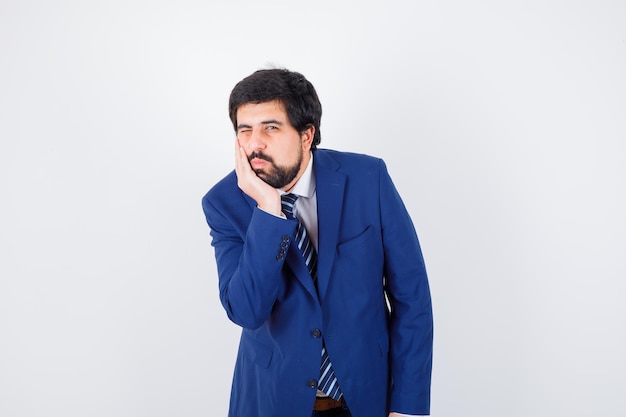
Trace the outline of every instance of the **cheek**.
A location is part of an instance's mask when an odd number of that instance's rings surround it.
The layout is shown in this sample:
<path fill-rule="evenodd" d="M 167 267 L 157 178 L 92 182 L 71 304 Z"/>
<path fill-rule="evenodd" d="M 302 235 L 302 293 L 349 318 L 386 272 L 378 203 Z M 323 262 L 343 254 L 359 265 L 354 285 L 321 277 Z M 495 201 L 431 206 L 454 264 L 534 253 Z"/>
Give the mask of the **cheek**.
<path fill-rule="evenodd" d="M 249 141 L 250 135 L 244 133 L 240 133 L 236 135 L 236 139 L 239 141 L 240 146 L 244 148 L 244 150 L 248 151 Z"/>

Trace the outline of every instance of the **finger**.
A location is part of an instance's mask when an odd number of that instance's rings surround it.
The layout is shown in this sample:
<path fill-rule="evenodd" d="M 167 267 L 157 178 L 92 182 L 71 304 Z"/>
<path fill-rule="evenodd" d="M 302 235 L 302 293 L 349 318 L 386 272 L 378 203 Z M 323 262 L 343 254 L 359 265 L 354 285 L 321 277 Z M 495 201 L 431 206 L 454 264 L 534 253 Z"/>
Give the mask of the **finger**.
<path fill-rule="evenodd" d="M 245 153 L 238 139 L 236 139 L 235 142 L 235 151 L 236 163 L 240 163 L 243 155 L 245 155 Z"/>
<path fill-rule="evenodd" d="M 249 164 L 245 163 L 247 162 L 247 157 L 238 139 L 236 139 L 235 144 L 235 168 L 237 172 L 241 172 L 246 169 L 247 165 L 249 168 Z"/>
<path fill-rule="evenodd" d="M 236 138 L 235 143 L 234 155 L 235 157 L 235 170 L 237 174 L 238 178 L 240 175 L 240 170 L 241 172 L 240 163 L 240 148 L 238 140 Z"/>

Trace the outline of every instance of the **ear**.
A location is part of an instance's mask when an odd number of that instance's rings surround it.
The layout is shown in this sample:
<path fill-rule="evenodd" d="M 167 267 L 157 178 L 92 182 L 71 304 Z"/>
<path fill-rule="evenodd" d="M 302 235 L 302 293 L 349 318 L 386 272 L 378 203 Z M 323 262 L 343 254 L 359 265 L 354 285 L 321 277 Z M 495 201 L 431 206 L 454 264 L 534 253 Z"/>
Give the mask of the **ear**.
<path fill-rule="evenodd" d="M 311 148 L 315 132 L 315 128 L 312 124 L 308 124 L 307 127 L 300 135 L 302 142 L 302 146 L 304 151 L 309 151 Z"/>

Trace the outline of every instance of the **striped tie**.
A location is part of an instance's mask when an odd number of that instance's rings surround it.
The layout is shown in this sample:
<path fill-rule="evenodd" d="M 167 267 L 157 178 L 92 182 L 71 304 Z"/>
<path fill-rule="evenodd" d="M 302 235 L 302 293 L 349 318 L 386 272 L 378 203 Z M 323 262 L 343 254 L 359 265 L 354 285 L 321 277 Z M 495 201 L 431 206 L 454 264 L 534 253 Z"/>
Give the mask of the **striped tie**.
<path fill-rule="evenodd" d="M 314 283 L 316 284 L 317 278 L 317 255 L 315 250 L 304 226 L 293 214 L 294 206 L 298 196 L 294 194 L 285 194 L 281 196 L 282 210 L 288 219 L 296 220 L 298 222 L 295 237 L 295 241 L 304 259 Z M 318 388 L 327 395 L 336 400 L 341 399 L 342 394 L 329 357 L 323 344 L 321 355 L 320 379 L 318 384 Z"/>

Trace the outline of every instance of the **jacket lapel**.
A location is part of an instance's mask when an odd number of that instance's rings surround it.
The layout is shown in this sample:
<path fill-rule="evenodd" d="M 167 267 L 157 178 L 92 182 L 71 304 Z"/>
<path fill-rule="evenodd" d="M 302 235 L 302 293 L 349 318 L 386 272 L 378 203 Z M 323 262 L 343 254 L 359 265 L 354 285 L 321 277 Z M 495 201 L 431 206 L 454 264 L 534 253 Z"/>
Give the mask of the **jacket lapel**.
<path fill-rule="evenodd" d="M 338 162 L 334 160 L 330 154 L 322 150 L 315 151 L 314 160 L 316 187 L 318 223 L 318 275 L 317 282 L 319 299 L 322 303 L 328 286 L 330 274 L 336 253 L 336 247 L 338 239 L 343 202 L 346 178 L 344 174 L 337 172 L 340 166 Z"/>

